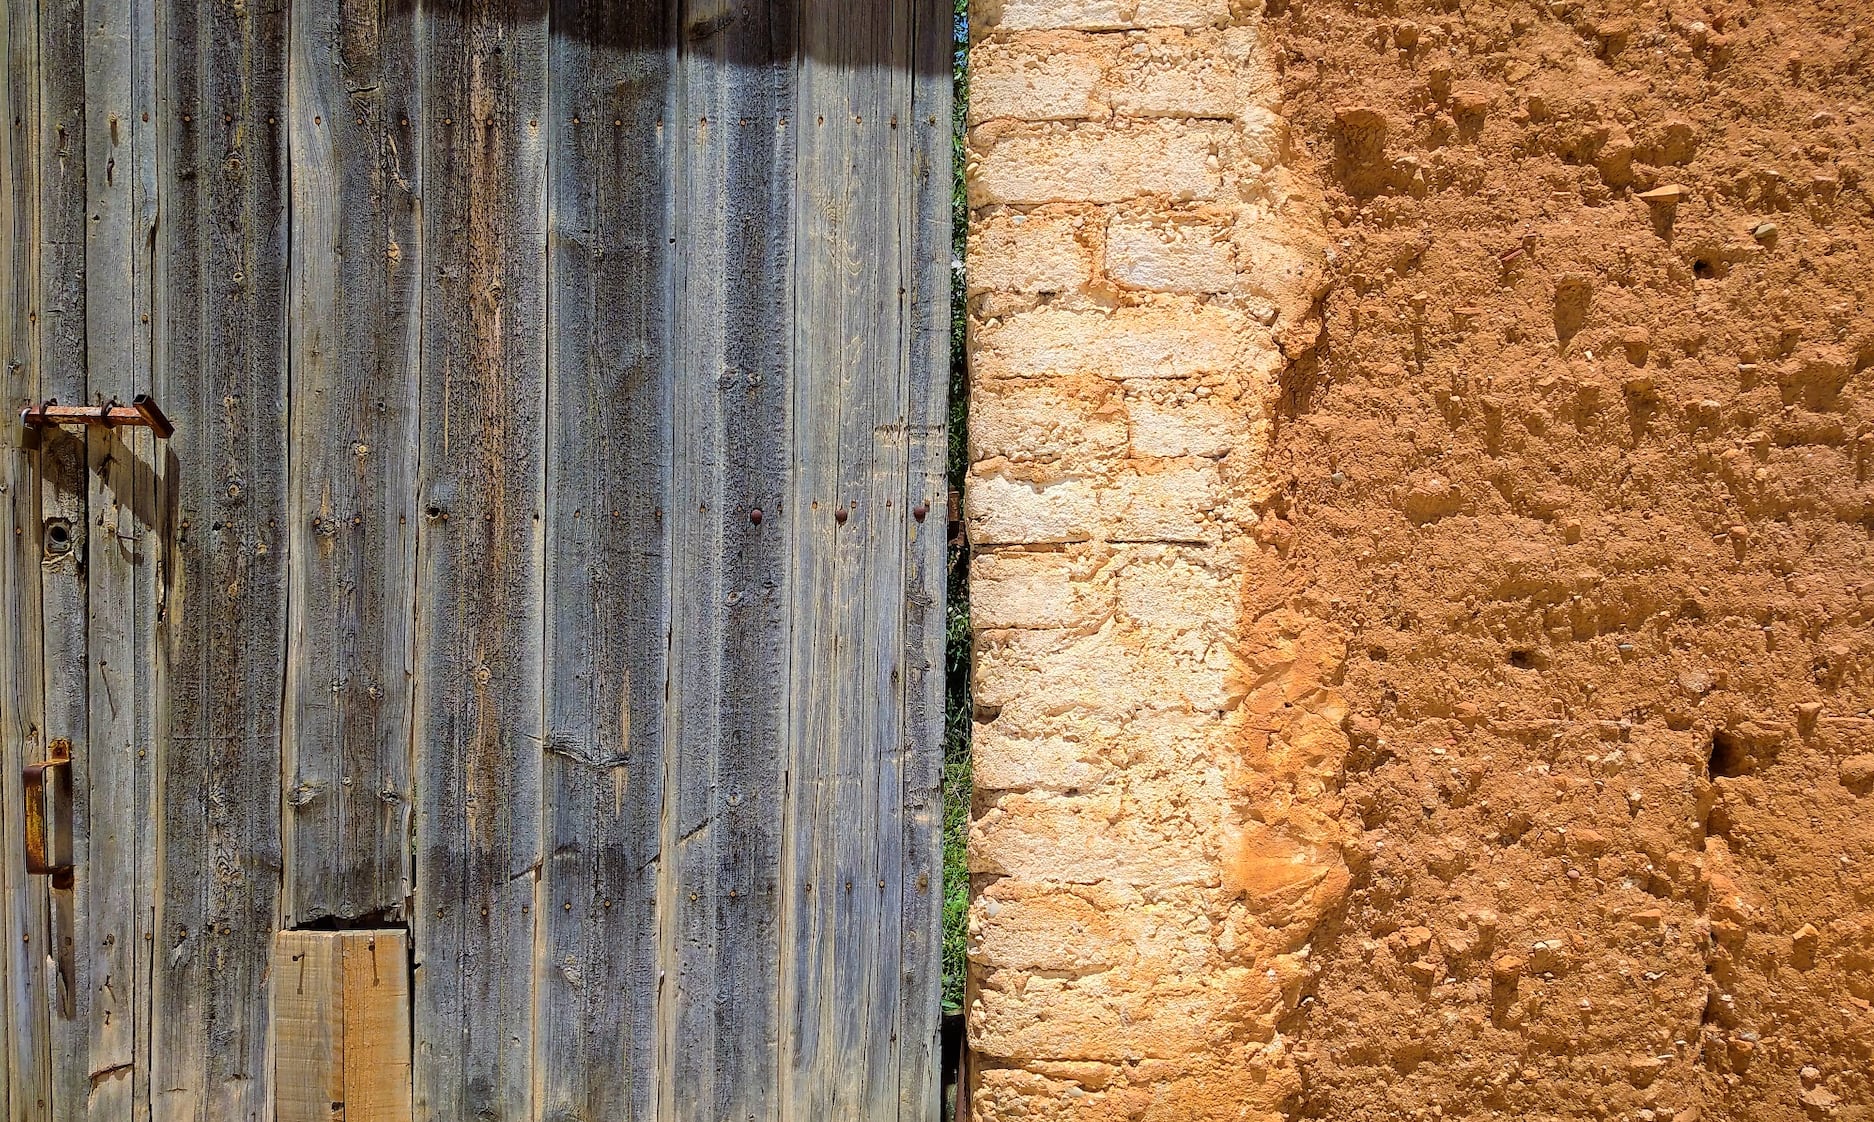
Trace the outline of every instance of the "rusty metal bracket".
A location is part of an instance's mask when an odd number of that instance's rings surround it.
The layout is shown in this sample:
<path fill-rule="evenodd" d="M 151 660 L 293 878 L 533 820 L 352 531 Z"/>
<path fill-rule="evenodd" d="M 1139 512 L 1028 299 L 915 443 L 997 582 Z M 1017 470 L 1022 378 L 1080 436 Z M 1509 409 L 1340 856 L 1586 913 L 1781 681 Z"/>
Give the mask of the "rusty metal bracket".
<path fill-rule="evenodd" d="M 52 875 L 56 887 L 70 880 L 73 864 L 72 822 L 73 786 L 69 739 L 55 738 L 47 746 L 47 759 L 24 768 L 25 822 L 25 842 L 27 870 L 31 875 Z"/>
<path fill-rule="evenodd" d="M 149 427 L 158 438 L 167 439 L 173 435 L 174 425 L 149 396 L 140 394 L 135 397 L 131 405 L 125 407 L 114 400 L 100 406 L 62 406 L 50 399 L 38 407 L 28 406 L 21 410 L 20 419 L 24 425 L 34 428 L 55 427 L 65 425 L 83 425 L 109 428 L 128 427 Z"/>

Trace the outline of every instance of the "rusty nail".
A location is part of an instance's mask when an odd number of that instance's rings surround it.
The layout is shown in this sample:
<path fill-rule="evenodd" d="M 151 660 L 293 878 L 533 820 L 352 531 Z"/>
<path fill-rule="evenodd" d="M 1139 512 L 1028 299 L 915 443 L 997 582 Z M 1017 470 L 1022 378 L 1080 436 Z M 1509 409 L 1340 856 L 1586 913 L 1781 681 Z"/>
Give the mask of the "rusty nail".
<path fill-rule="evenodd" d="M 761 524 L 763 517 L 762 511 L 758 508 L 751 510 L 749 517 L 751 523 L 757 525 Z"/>
<path fill-rule="evenodd" d="M 843 525 L 847 520 L 848 515 L 846 510 L 843 506 L 836 509 L 835 514 L 835 522 Z"/>
<path fill-rule="evenodd" d="M 913 509 L 912 513 L 915 519 L 920 523 L 924 521 L 928 512 L 928 504 L 924 502 L 919 502 Z"/>

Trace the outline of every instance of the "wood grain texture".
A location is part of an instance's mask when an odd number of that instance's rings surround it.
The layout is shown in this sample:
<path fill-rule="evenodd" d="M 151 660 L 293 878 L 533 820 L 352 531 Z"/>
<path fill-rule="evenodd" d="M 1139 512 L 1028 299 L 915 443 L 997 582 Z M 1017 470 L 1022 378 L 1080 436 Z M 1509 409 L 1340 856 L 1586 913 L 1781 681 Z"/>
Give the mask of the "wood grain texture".
<path fill-rule="evenodd" d="M 346 1119 L 345 1066 L 345 934 L 282 930 L 275 939 L 270 982 L 272 999 L 270 1009 L 277 1122 L 342 1122 Z"/>
<path fill-rule="evenodd" d="M 906 554 L 903 599 L 905 619 L 904 758 L 899 796 L 902 834 L 898 1025 L 896 1031 L 899 1118 L 905 1122 L 933 1122 L 941 1116 L 942 780 L 945 713 L 947 432 L 951 331 L 950 287 L 952 160 L 951 5 L 935 0 L 912 3 L 910 143 L 898 173 L 909 177 L 910 203 L 904 214 L 910 313 L 905 331 L 907 373 Z"/>
<path fill-rule="evenodd" d="M 99 433 L 0 443 L 12 541 L 0 606 L 30 643 L 0 641 L 9 754 L 69 735 L 87 776 L 78 893 L 4 881 L 7 931 L 32 949 L 5 957 L 9 1117 L 263 1118 L 275 1110 L 364 1118 L 931 1118 L 935 1111 L 943 440 L 948 238 L 947 9 L 734 0 L 616 6 L 494 0 L 426 7 L 345 0 L 6 0 L 8 58 L 28 57 L 34 81 L 7 80 L 6 225 L 26 237 L 7 278 L 11 395 L 126 396 L 149 384 L 179 425 L 173 442 Z M 354 985 L 369 1030 L 306 1038 L 273 956 L 279 927 L 409 921 L 408 945 L 355 947 L 355 932 L 293 932 L 284 941 L 336 940 L 316 987 L 350 1027 Z M 373 1086 L 351 1086 L 352 1050 L 389 1037 L 413 1043 L 406 1075 L 360 1054 Z M 41 516 L 68 518 L 72 555 L 41 563 Z M 45 989 L 46 924 L 77 949 Z M 275 1058 L 342 1073 L 275 1087 Z"/>
<path fill-rule="evenodd" d="M 542 848 L 544 443 L 546 250 L 546 12 L 537 4 L 496 2 L 420 11 L 419 56 L 424 84 L 424 245 L 435 267 L 425 272 L 420 483 L 424 519 L 419 537 L 416 771 L 415 1111 L 425 1118 L 527 1119 L 533 1115 L 533 979 Z"/>
<path fill-rule="evenodd" d="M 411 1040 L 408 937 L 404 931 L 388 929 L 343 932 L 343 962 L 344 1084 L 345 1122 L 409 1122 L 411 1115 Z"/>
<path fill-rule="evenodd" d="M 678 59 L 680 167 L 674 187 L 679 255 L 673 272 L 681 326 L 675 352 L 678 398 L 674 453 L 677 500 L 673 503 L 672 780 L 666 799 L 663 955 L 675 984 L 663 993 L 663 1117 L 756 1119 L 778 1117 L 780 856 L 785 819 L 783 682 L 786 674 L 787 532 L 795 517 L 784 487 L 792 450 L 787 426 L 791 242 L 780 235 L 792 216 L 794 7 L 784 4 L 689 6 Z"/>
<path fill-rule="evenodd" d="M 795 1117 L 862 1118 L 897 1116 L 903 1107 L 899 1035 L 904 979 L 902 930 L 905 886 L 936 872 L 907 866 L 905 677 L 908 637 L 904 605 L 910 537 L 912 290 L 924 275 L 910 265 L 911 213 L 921 200 L 909 164 L 915 137 L 911 77 L 914 24 L 904 7 L 814 5 L 802 15 L 796 218 L 794 440 L 812 453 L 798 458 L 793 490 L 804 524 L 795 532 L 790 721 L 789 923 L 781 950 L 785 976 L 784 1112 Z M 923 822 L 932 837 L 919 852 L 934 856 L 934 820 Z"/>
<path fill-rule="evenodd" d="M 421 186 L 413 19 L 364 0 L 293 0 L 287 108 L 292 159 L 292 262 L 289 355 L 292 370 L 289 631 L 293 656 L 286 665 L 284 838 L 287 924 L 401 918 L 410 886 L 409 828 L 414 570 L 418 522 L 416 498 L 420 240 L 416 227 Z"/>
<path fill-rule="evenodd" d="M 152 650 L 158 536 L 154 531 L 153 437 L 146 429 L 87 431 L 86 565 L 87 765 L 84 775 L 87 853 L 77 883 L 75 969 L 82 991 L 85 1081 L 56 1103 L 58 1115 L 99 1119 L 135 1119 L 148 1102 L 148 942 L 153 895 Z M 127 401 L 150 389 L 151 216 L 154 158 L 152 42 L 153 5 L 139 0 L 86 0 L 84 66 L 87 218 L 85 254 L 87 401 Z"/>
<path fill-rule="evenodd" d="M 287 12 L 284 0 L 256 0 L 237 7 L 201 0 L 170 0 L 160 11 L 157 124 L 161 222 L 157 233 L 155 394 L 178 425 L 163 457 L 165 534 L 157 665 L 158 881 L 151 1009 L 165 1035 L 152 1050 L 152 1111 L 156 1119 L 259 1118 L 272 1108 L 265 981 L 280 911 L 280 686 L 284 674 L 287 361 L 285 339 L 287 216 L 285 81 Z"/>
<path fill-rule="evenodd" d="M 77 403 L 87 401 L 86 352 L 86 167 L 84 0 L 59 0 L 42 6 L 40 32 L 42 117 L 40 194 L 42 287 L 40 392 L 48 398 Z M 89 551 L 87 433 L 52 429 L 41 433 L 38 469 L 42 539 L 47 549 L 40 569 L 45 737 L 69 742 L 73 773 L 72 850 L 75 866 L 88 869 L 93 816 L 88 691 L 86 558 Z M 87 929 L 90 876 L 50 883 L 49 967 L 52 1005 L 53 1117 L 83 1118 L 91 1070 L 89 1039 L 92 999 L 97 989 Z"/>
<path fill-rule="evenodd" d="M 39 567 L 41 562 L 37 438 L 22 426 L 6 425 L 0 433 L 0 861 L 0 938 L 6 945 L 0 963 L 6 1013 L 4 1029 L 7 1118 L 38 1122 L 51 1116 L 51 1063 L 47 975 L 48 923 L 44 879 L 24 874 L 21 770 L 45 756 Z M 40 359 L 39 298 L 41 250 L 39 176 L 42 125 L 39 54 L 39 7 L 35 0 L 7 0 L 0 8 L 6 65 L 0 80 L 0 222 L 10 249 L 0 283 L 0 381 L 8 414 L 39 398 Z"/>
<path fill-rule="evenodd" d="M 545 835 L 534 1064 L 542 1115 L 552 1118 L 655 1118 L 658 827 L 665 782 L 665 697 L 668 678 L 672 420 L 671 163 L 670 120 L 676 5 L 607 6 L 561 2 L 552 11 L 550 138 L 546 570 Z"/>
<path fill-rule="evenodd" d="M 275 941 L 271 979 L 274 1071 L 277 1122 L 407 1122 L 410 1118 L 410 1019 L 407 933 L 393 929 L 346 931 L 281 931 Z"/>

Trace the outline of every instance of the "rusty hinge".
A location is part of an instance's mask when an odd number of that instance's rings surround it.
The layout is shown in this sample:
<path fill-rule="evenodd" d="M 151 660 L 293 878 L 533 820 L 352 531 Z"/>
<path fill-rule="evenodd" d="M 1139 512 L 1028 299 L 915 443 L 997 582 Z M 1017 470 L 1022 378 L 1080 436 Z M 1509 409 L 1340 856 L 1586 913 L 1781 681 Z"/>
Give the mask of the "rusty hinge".
<path fill-rule="evenodd" d="M 56 737 L 47 744 L 47 760 L 24 768 L 25 810 L 25 843 L 28 872 L 34 875 L 50 875 L 57 887 L 69 887 L 73 866 L 72 815 L 73 797 L 70 740 Z"/>
<path fill-rule="evenodd" d="M 66 425 L 86 425 L 110 428 L 125 427 L 148 427 L 160 438 L 167 439 L 173 435 L 174 426 L 149 395 L 135 396 L 131 405 L 125 407 L 114 400 L 99 406 L 62 406 L 50 399 L 38 407 L 28 406 L 21 410 L 21 422 L 29 427 L 39 428 Z"/>

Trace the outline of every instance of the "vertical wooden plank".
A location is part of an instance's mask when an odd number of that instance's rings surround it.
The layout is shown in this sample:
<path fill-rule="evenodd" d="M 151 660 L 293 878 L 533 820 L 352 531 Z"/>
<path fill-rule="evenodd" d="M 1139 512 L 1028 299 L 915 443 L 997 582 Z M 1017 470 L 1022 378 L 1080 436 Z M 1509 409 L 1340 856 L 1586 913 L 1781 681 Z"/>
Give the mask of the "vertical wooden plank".
<path fill-rule="evenodd" d="M 343 970 L 342 1007 L 343 1039 L 343 1096 L 345 1122 L 409 1122 L 411 1115 L 410 1007 L 408 937 L 404 931 L 388 929 L 345 932 L 335 937 L 342 940 Z"/>
<path fill-rule="evenodd" d="M 280 908 L 280 714 L 285 626 L 286 470 L 286 3 L 278 0 L 229 5 L 210 0 L 175 0 L 161 8 L 157 126 L 161 223 L 157 235 L 154 390 L 178 427 L 159 466 L 166 476 L 164 569 L 159 595 L 157 901 L 152 1006 L 152 1112 L 157 1119 L 258 1119 L 272 1109 L 265 981 Z"/>
<path fill-rule="evenodd" d="M 7 1118 L 37 1122 L 51 1116 L 51 1063 L 47 977 L 48 927 L 44 879 L 25 875 L 22 826 L 15 810 L 23 804 L 21 769 L 45 753 L 39 569 L 41 563 L 37 441 L 23 426 L 6 425 L 0 435 L 0 861 L 0 921 L 5 950 L 0 956 L 0 979 L 4 984 Z M 40 396 L 40 264 L 42 257 L 40 176 L 42 116 L 38 3 L 34 0 L 9 0 L 0 6 L 6 66 L 0 80 L 0 220 L 10 251 L 0 278 L 0 383 L 8 416 Z"/>
<path fill-rule="evenodd" d="M 915 190 L 912 49 L 913 5 L 884 5 L 875 33 L 878 58 L 852 60 L 862 79 L 853 163 L 866 204 L 860 212 L 871 229 L 854 232 L 892 246 L 892 253 L 867 259 L 871 269 L 859 288 L 877 302 L 869 329 L 874 349 L 869 368 L 859 371 L 871 386 L 872 398 L 860 448 L 866 468 L 855 484 L 865 493 L 864 653 L 859 666 L 867 678 L 853 754 L 862 762 L 857 800 L 870 831 L 852 846 L 853 880 L 868 873 L 856 920 L 863 1003 L 848 1012 L 849 1032 L 867 1057 L 850 1090 L 864 1118 L 896 1115 L 899 1106 L 900 1048 L 898 1021 L 902 1001 L 903 901 L 905 873 L 903 780 L 908 736 L 905 705 L 907 548 L 911 354 L 911 304 L 917 266 L 911 257 Z"/>
<path fill-rule="evenodd" d="M 797 804 L 788 824 L 799 893 L 782 960 L 792 966 L 788 1113 L 819 1118 L 857 1118 L 857 1089 L 868 1061 L 861 1021 L 869 1007 L 865 976 L 878 948 L 864 937 L 869 904 L 876 905 L 875 870 L 858 856 L 874 835 L 874 807 L 864 800 L 867 698 L 873 682 L 861 659 L 869 651 L 866 557 L 873 516 L 867 484 L 876 379 L 895 377 L 875 337 L 877 308 L 887 297 L 871 287 L 878 255 L 889 260 L 896 246 L 884 243 L 858 179 L 853 137 L 880 125 L 864 90 L 868 74 L 851 64 L 879 50 L 877 4 L 847 10 L 812 2 L 802 6 L 796 240 L 795 394 L 793 424 L 805 469 L 797 475 L 795 504 L 805 523 L 795 541 L 798 578 L 818 603 L 796 598 L 791 784 Z"/>
<path fill-rule="evenodd" d="M 149 431 L 134 430 L 127 470 L 119 468 L 113 485 L 120 519 L 128 515 L 133 547 L 127 592 L 130 613 L 128 671 L 122 675 L 136 701 L 129 731 L 133 749 L 125 758 L 132 800 L 134 883 L 129 963 L 134 973 L 126 988 L 134 1005 L 132 1118 L 149 1119 L 152 1106 L 151 1055 L 158 1032 L 150 1015 L 156 946 L 157 816 L 157 736 L 161 703 L 158 692 L 160 589 L 168 532 L 163 485 L 168 446 Z M 128 260 L 134 317 L 123 324 L 131 339 L 132 392 L 154 392 L 156 295 L 155 250 L 159 198 L 157 117 L 161 114 L 156 69 L 159 0 L 131 0 L 128 27 L 128 64 L 131 70 L 130 222 L 122 252 Z"/>
<path fill-rule="evenodd" d="M 277 1122 L 341 1122 L 348 1117 L 345 1078 L 346 945 L 342 936 L 324 932 L 282 931 L 275 938 L 270 984 Z"/>
<path fill-rule="evenodd" d="M 840 339 L 840 301 L 827 299 L 831 286 L 823 246 L 836 203 L 822 186 L 830 173 L 844 180 L 826 156 L 823 85 L 817 68 L 803 58 L 797 78 L 794 249 L 790 426 L 797 462 L 789 477 L 789 506 L 797 515 L 788 522 L 790 593 L 787 692 L 787 805 L 782 857 L 783 924 L 778 951 L 783 1032 L 778 1084 L 783 1117 L 826 1117 L 828 1104 L 818 1093 L 827 1067 L 820 998 L 826 991 L 833 940 L 828 925 L 834 900 L 828 893 L 831 847 L 818 844 L 832 822 L 827 773 L 836 735 L 835 671 L 829 634 L 835 622 L 834 555 L 838 465 L 835 442 L 841 401 L 829 361 L 827 339 Z M 808 4 L 799 16 L 802 52 L 825 31 L 805 32 L 815 8 Z"/>
<path fill-rule="evenodd" d="M 421 175 L 415 157 L 413 20 L 372 0 L 292 0 L 288 118 L 291 123 L 292 261 L 289 357 L 292 373 L 289 632 L 294 656 L 286 665 L 284 838 L 287 924 L 400 918 L 408 891 L 413 593 L 416 537 L 417 279 L 421 269 L 416 220 Z"/>
<path fill-rule="evenodd" d="M 789 268 L 793 248 L 783 236 L 791 218 L 793 5 L 702 4 L 687 8 L 681 56 L 676 298 L 679 315 L 673 500 L 672 785 L 666 796 L 665 890 L 660 907 L 666 963 L 677 984 L 663 993 L 665 1117 L 703 1119 L 777 1117 L 779 866 L 784 809 L 783 765 L 787 524 L 797 516 L 784 489 L 792 451 L 787 428 Z"/>
<path fill-rule="evenodd" d="M 425 270 L 419 476 L 424 518 L 418 543 L 417 751 L 415 1055 L 415 1113 L 436 1118 L 531 1118 L 536 902 L 542 856 L 544 409 L 546 11 L 531 0 L 478 0 L 459 7 L 425 8 L 418 13 L 420 70 L 424 81 L 424 245 L 436 268 Z"/>
<path fill-rule="evenodd" d="M 277 1122 L 407 1122 L 410 1118 L 410 1037 L 407 935 L 398 929 L 343 931 L 282 931 L 276 938 L 270 984 Z"/>
<path fill-rule="evenodd" d="M 916 38 L 948 31 L 918 20 L 905 5 L 815 5 L 803 11 L 797 226 L 794 431 L 801 449 L 795 505 L 821 511 L 793 539 L 796 578 L 824 599 L 796 596 L 792 646 L 789 859 L 791 911 L 783 949 L 790 1033 L 785 1083 L 791 1112 L 804 1116 L 850 1118 L 918 1113 L 936 1100 L 903 1083 L 908 1048 L 916 1084 L 929 1081 L 929 1044 L 902 1041 L 907 1026 L 934 1039 L 935 944 L 926 919 L 921 935 L 906 925 L 934 913 L 935 820 L 929 754 L 937 736 L 928 650 L 941 633 L 941 592 L 929 589 L 932 573 L 941 581 L 940 531 L 934 525 L 919 547 L 913 507 L 932 485 L 931 455 L 941 446 L 941 387 L 932 399 L 925 329 L 933 272 L 911 255 L 933 249 L 918 238 L 917 208 L 944 203 L 916 181 L 922 148 L 948 138 L 918 122 L 914 72 L 930 49 L 918 50 Z"/>
<path fill-rule="evenodd" d="M 39 30 L 39 86 L 44 115 L 39 144 L 39 209 L 43 305 L 39 319 L 39 394 L 63 401 L 84 401 L 84 251 L 87 242 L 84 227 L 84 1 L 58 0 L 41 7 Z M 39 512 L 46 557 L 39 568 L 43 689 L 45 696 L 45 738 L 69 743 L 73 789 L 70 845 L 76 865 L 87 865 L 90 824 L 90 747 L 87 736 L 84 564 L 86 553 L 86 434 L 50 429 L 39 434 Z M 72 876 L 52 879 L 49 962 L 52 1008 L 52 1117 L 81 1118 L 90 1087 L 90 1049 L 85 1045 L 92 990 L 89 955 L 81 951 L 84 888 Z"/>
<path fill-rule="evenodd" d="M 785 234 L 794 219 L 797 4 L 783 0 L 740 10 L 736 20 L 696 44 L 697 109 L 723 125 L 706 136 L 682 192 L 695 214 L 713 208 L 712 256 L 689 258 L 691 267 L 714 261 L 718 277 L 694 271 L 684 281 L 714 295 L 715 311 L 703 298 L 679 301 L 699 323 L 684 336 L 703 343 L 692 379 L 716 381 L 721 448 L 718 507 L 721 594 L 712 629 L 720 648 L 721 681 L 710 711 L 714 764 L 711 829 L 693 840 L 686 864 L 701 874 L 704 898 L 714 900 L 698 962 L 709 962 L 713 994 L 692 999 L 713 1019 L 714 1084 L 702 1083 L 692 1118 L 779 1119 L 778 1080 L 783 1029 L 779 996 L 780 868 L 785 806 L 787 609 L 793 575 L 788 572 L 787 525 L 806 513 L 788 503 L 785 481 L 797 457 L 789 426 L 793 243 Z M 774 510 L 782 525 L 751 520 L 755 509 Z"/>
<path fill-rule="evenodd" d="M 150 528 L 155 506 L 146 487 L 156 442 L 148 432 L 100 430 L 87 433 L 86 624 L 87 692 L 86 853 L 77 874 L 77 977 L 81 980 L 86 1083 L 72 1085 L 73 1117 L 131 1119 L 148 1096 L 146 973 L 149 957 L 144 948 L 153 877 L 148 826 L 152 808 L 149 676 L 139 669 L 147 657 L 157 542 Z M 140 0 L 86 0 L 84 71 L 87 221 L 85 254 L 87 399 L 128 401 L 150 389 L 148 326 L 151 310 L 148 204 L 153 161 L 151 68 L 143 64 L 151 41 L 153 6 Z"/>
<path fill-rule="evenodd" d="M 892 500 L 903 496 L 904 374 L 899 330 L 904 292 L 898 214 L 900 106 L 894 92 L 904 81 L 898 4 L 839 11 L 808 44 L 808 65 L 821 73 L 814 119 L 828 118 L 822 132 L 829 198 L 839 200 L 821 251 L 829 256 L 843 338 L 819 353 L 838 372 L 837 501 L 850 515 L 836 531 L 834 665 L 839 685 L 836 759 L 830 774 L 834 812 L 824 844 L 832 850 L 836 907 L 831 966 L 818 1005 L 833 1047 L 823 1055 L 833 1117 L 861 1119 L 898 1104 L 888 1042 L 896 1020 L 878 1015 L 881 968 L 896 983 L 896 956 L 886 963 L 887 941 L 896 950 L 898 853 L 895 793 L 889 807 L 880 800 L 881 784 L 896 786 L 896 765 L 902 750 L 902 544 Z M 893 1081 L 882 1095 L 874 1080 Z"/>
<path fill-rule="evenodd" d="M 43 304 L 40 315 L 41 395 L 67 402 L 86 401 L 86 165 L 84 31 L 84 0 L 54 0 L 41 8 L 39 75 L 43 113 L 40 146 L 41 279 Z M 40 567 L 45 737 L 69 742 L 73 773 L 73 857 L 78 868 L 87 867 L 92 817 L 86 647 L 87 460 L 86 433 L 47 429 L 39 435 L 38 479 L 42 537 L 47 553 Z M 79 924 L 91 882 L 68 877 L 50 882 L 49 981 L 52 1005 L 53 1109 L 55 1118 L 82 1118 L 89 1089 L 90 1057 L 86 1038 L 94 983 Z"/>
<path fill-rule="evenodd" d="M 947 424 L 949 410 L 952 147 L 951 5 L 941 0 L 917 0 L 912 6 L 910 143 L 900 168 L 910 194 L 902 236 L 909 247 L 910 318 L 903 331 L 907 342 L 908 409 L 906 507 L 905 618 L 905 755 L 900 794 L 903 833 L 899 973 L 901 980 L 895 1062 L 901 1122 L 936 1122 L 941 1113 L 942 778 L 945 707 Z"/>
<path fill-rule="evenodd" d="M 672 363 L 670 127 L 676 4 L 601 5 L 561 0 L 552 9 L 548 265 L 549 269 L 545 639 L 545 852 L 534 1061 L 543 1117 L 643 1119 L 655 1118 L 656 1004 L 660 990 L 656 923 L 659 825 L 664 788 L 665 687 L 670 636 L 669 556 Z"/>

